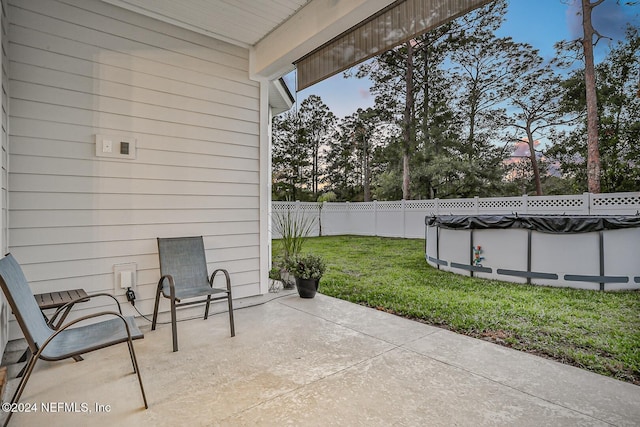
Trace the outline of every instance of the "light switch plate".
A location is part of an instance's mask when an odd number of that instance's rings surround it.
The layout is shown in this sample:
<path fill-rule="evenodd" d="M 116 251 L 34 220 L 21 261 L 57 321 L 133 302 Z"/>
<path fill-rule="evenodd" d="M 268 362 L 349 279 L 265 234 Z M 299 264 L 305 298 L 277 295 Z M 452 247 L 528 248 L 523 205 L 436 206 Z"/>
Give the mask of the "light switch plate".
<path fill-rule="evenodd" d="M 137 138 L 130 135 L 108 135 L 96 134 L 95 136 L 96 156 L 109 158 L 131 160 L 136 159 L 136 152 Z"/>

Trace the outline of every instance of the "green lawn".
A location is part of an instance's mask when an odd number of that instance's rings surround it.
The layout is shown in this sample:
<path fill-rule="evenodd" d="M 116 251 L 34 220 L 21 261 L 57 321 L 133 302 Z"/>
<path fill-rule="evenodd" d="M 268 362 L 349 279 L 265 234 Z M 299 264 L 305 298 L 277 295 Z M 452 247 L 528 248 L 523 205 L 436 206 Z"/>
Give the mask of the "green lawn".
<path fill-rule="evenodd" d="M 311 238 L 305 242 L 303 252 L 311 252 L 324 257 L 327 262 L 327 271 L 321 282 L 319 291 L 324 294 L 422 321 L 460 333 L 488 340 L 516 349 L 533 353 L 640 385 L 640 292 L 600 292 L 517 284 L 471 278 L 437 270 L 429 266 L 424 259 L 424 240 L 349 236 Z M 278 258 L 280 251 L 280 241 L 274 240 L 274 260 Z"/>

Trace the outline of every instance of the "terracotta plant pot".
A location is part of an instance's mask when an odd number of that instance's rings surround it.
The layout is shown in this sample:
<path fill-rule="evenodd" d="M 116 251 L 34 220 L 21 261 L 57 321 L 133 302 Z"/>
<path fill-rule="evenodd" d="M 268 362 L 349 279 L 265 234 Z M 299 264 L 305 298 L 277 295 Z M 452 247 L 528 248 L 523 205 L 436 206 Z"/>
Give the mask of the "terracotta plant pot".
<path fill-rule="evenodd" d="M 301 298 L 313 298 L 317 291 L 319 284 L 320 279 L 306 279 L 296 278 L 296 285 L 298 293 Z"/>

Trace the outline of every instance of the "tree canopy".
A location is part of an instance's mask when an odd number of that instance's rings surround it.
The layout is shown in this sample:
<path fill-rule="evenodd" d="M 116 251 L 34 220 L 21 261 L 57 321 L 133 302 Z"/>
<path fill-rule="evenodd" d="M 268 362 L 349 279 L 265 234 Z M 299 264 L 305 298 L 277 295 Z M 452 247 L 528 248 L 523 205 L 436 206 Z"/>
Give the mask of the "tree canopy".
<path fill-rule="evenodd" d="M 345 73 L 346 78 L 368 78 L 372 83 L 370 91 L 375 97 L 375 105 L 341 118 L 336 117 L 317 94 L 302 101 L 299 107 L 273 119 L 273 199 L 316 200 L 331 191 L 332 199 L 353 201 L 500 196 L 527 194 L 552 194 L 588 191 L 591 172 L 588 130 L 594 120 L 588 115 L 587 86 L 592 84 L 597 98 L 597 133 L 601 166 L 598 174 L 602 191 L 640 191 L 640 39 L 637 28 L 628 27 L 625 38 L 612 46 L 604 59 L 594 67 L 594 80 L 585 79 L 585 67 L 562 68 L 566 51 L 578 52 L 573 44 L 558 43 L 557 58 L 545 61 L 532 46 L 496 35 L 507 10 L 506 0 L 498 0 L 388 51 Z"/>

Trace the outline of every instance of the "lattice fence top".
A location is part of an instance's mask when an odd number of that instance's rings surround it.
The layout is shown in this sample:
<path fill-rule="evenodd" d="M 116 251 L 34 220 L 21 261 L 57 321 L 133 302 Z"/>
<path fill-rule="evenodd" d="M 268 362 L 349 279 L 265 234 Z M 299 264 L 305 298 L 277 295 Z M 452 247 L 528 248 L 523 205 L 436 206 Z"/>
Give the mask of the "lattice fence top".
<path fill-rule="evenodd" d="M 310 204 L 305 203 L 300 205 L 300 210 L 304 211 L 308 211 L 315 212 L 319 211 L 319 207 L 317 203 L 308 203 Z"/>
<path fill-rule="evenodd" d="M 610 207 L 617 208 L 621 207 L 628 208 L 628 207 L 640 209 L 640 193 L 612 193 L 608 194 L 595 194 L 591 196 L 592 204 L 593 207 Z"/>
<path fill-rule="evenodd" d="M 272 208 L 273 210 L 282 211 L 296 209 L 297 204 L 294 202 L 287 202 L 275 201 L 273 202 L 272 203 Z"/>
<path fill-rule="evenodd" d="M 522 208 L 525 204 L 524 200 L 520 198 L 515 199 L 499 198 L 494 198 L 490 199 L 479 199 L 478 205 L 480 209 L 494 210 L 517 210 Z"/>
<path fill-rule="evenodd" d="M 438 201 L 438 209 L 441 210 L 471 210 L 475 209 L 476 205 L 476 201 L 473 199 L 446 199 Z"/>
<path fill-rule="evenodd" d="M 540 196 L 542 197 L 530 198 L 527 201 L 527 206 L 530 207 L 582 207 L 586 205 L 584 198 L 580 197 L 546 197 Z"/>
<path fill-rule="evenodd" d="M 311 214 L 349 212 L 401 212 L 405 211 L 418 212 L 423 212 L 427 215 L 470 214 L 520 213 L 553 214 L 574 214 L 587 215 L 592 214 L 631 215 L 640 214 L 640 192 L 628 193 L 588 194 L 551 196 L 532 196 L 493 198 L 444 199 L 399 201 L 369 202 L 328 202 L 321 204 L 313 202 L 288 202 L 274 201 L 272 207 L 274 211 L 296 210 Z"/>
<path fill-rule="evenodd" d="M 421 200 L 419 201 L 407 201 L 405 204 L 405 209 L 410 210 L 432 210 L 436 208 L 436 201 L 434 200 Z"/>
<path fill-rule="evenodd" d="M 377 205 L 377 210 L 380 211 L 398 211 L 402 210 L 404 204 L 400 201 L 394 201 L 392 202 L 378 202 Z"/>
<path fill-rule="evenodd" d="M 375 210 L 375 206 L 374 203 L 370 202 L 361 202 L 359 203 L 350 203 L 348 206 L 348 210 L 351 211 L 369 211 L 373 212 Z"/>

